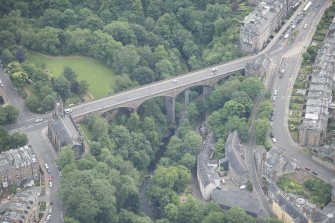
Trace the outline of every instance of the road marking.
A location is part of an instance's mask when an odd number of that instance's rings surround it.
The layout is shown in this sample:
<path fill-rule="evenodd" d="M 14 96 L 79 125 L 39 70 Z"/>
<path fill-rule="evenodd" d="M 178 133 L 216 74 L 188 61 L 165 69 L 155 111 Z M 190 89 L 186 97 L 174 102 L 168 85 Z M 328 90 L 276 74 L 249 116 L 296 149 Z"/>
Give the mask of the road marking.
<path fill-rule="evenodd" d="M 283 46 L 281 46 L 281 47 L 274 51 L 269 54 L 272 55 L 282 50 L 283 48 Z"/>

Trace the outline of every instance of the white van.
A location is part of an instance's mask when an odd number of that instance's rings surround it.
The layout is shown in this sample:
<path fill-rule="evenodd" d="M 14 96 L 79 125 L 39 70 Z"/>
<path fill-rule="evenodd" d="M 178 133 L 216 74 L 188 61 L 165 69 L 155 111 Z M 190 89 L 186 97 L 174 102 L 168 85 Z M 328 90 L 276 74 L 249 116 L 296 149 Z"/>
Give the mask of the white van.
<path fill-rule="evenodd" d="M 273 143 L 276 143 L 276 139 L 273 137 L 272 139 Z"/>

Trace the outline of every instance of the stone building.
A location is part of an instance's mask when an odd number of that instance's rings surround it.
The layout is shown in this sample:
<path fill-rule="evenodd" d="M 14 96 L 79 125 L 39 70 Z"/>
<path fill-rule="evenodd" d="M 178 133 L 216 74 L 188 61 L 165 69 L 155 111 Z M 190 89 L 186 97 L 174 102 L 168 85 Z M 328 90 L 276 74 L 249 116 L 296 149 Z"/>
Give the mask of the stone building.
<path fill-rule="evenodd" d="M 39 204 L 37 197 L 30 191 L 26 191 L 28 192 L 23 192 L 16 194 L 10 202 L 5 212 L 1 215 L 0 216 L 0 222 L 3 223 L 30 223 L 39 222 L 38 219 L 38 213 L 39 209 L 38 202 Z"/>
<path fill-rule="evenodd" d="M 256 150 L 255 155 L 257 171 L 260 175 L 261 176 L 267 180 L 269 180 L 275 182 L 280 176 L 284 174 L 293 172 L 297 167 L 297 165 L 293 158 L 288 157 L 284 149 L 280 148 L 272 148 L 271 150 L 267 151 L 266 151 L 264 147 L 258 147 Z"/>
<path fill-rule="evenodd" d="M 214 133 L 209 133 L 208 136 L 204 142 L 202 151 L 199 153 L 197 163 L 197 177 L 201 194 L 205 200 L 212 200 L 216 203 L 219 204 L 222 209 L 227 210 L 235 206 L 238 206 L 245 210 L 250 215 L 256 217 L 260 214 L 261 210 L 260 202 L 255 195 L 246 190 L 239 187 L 242 184 L 246 183 L 248 178 L 245 167 L 240 161 L 238 157 L 241 157 L 241 153 L 238 136 L 236 132 L 230 134 L 225 147 L 230 148 L 228 152 L 231 160 L 228 160 L 227 157 L 219 160 L 212 160 L 214 149 L 212 145 L 215 141 Z M 228 171 L 228 177 L 223 173 Z M 227 145 L 232 144 L 234 145 Z"/>
<path fill-rule="evenodd" d="M 84 147 L 83 138 L 76 124 L 71 117 L 71 115 L 65 115 L 64 112 L 63 104 L 61 100 L 56 103 L 54 112 L 54 116 L 53 120 L 49 121 L 48 126 L 48 137 L 56 152 L 60 151 L 61 147 L 68 146 L 72 147 L 76 155 L 77 159 L 79 159 L 84 151 Z"/>
<path fill-rule="evenodd" d="M 312 151 L 316 153 L 321 157 L 328 160 L 333 162 L 334 164 L 335 162 L 335 146 L 334 144 L 332 145 L 327 145 L 315 147 L 312 148 Z"/>
<path fill-rule="evenodd" d="M 22 186 L 26 183 L 30 183 L 30 181 L 37 181 L 40 179 L 39 164 L 36 156 L 31 148 L 32 147 L 25 146 L 18 149 L 14 149 L 4 152 L 0 154 L 0 185 L 2 189 L 7 189 L 12 185 Z"/>
<path fill-rule="evenodd" d="M 332 104 L 332 94 L 335 69 L 335 17 L 329 30 L 315 60 L 313 67 L 313 71 L 310 75 L 310 84 L 307 96 L 307 100 L 303 120 L 299 128 L 299 143 L 304 146 L 316 147 L 323 144 L 325 139 L 327 136 L 327 129 L 328 119 L 330 116 L 329 108 Z"/>
<path fill-rule="evenodd" d="M 329 223 L 334 222 L 334 218 L 318 208 L 307 200 L 303 198 L 290 193 L 285 193 L 278 188 L 275 184 L 270 184 L 268 188 L 268 195 L 271 200 L 271 207 L 273 212 L 277 217 L 280 220 L 285 223 Z"/>
<path fill-rule="evenodd" d="M 265 56 L 260 56 L 262 57 L 257 57 L 254 61 L 246 64 L 245 71 L 245 76 L 256 76 L 263 80 L 266 78 L 270 69 L 271 62 L 269 58 Z"/>
<path fill-rule="evenodd" d="M 246 16 L 240 29 L 240 46 L 242 51 L 250 53 L 259 52 L 266 44 L 270 36 L 273 32 L 281 27 L 282 22 L 288 13 L 288 7 L 291 3 L 291 1 L 279 0 L 266 0 L 260 2 L 253 12 Z"/>

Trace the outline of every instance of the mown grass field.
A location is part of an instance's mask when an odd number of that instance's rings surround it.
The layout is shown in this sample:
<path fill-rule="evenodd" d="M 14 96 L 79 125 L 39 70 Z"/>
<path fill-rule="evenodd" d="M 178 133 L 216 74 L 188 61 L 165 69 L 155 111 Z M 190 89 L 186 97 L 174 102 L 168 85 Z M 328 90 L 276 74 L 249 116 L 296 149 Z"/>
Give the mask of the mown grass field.
<path fill-rule="evenodd" d="M 65 66 L 71 67 L 77 74 L 79 80 L 84 80 L 88 82 L 89 86 L 89 94 L 94 98 L 100 98 L 107 95 L 111 92 L 113 92 L 115 81 L 115 76 L 111 69 L 98 61 L 94 59 L 86 57 L 78 56 L 54 57 L 41 54 L 33 52 L 28 52 L 27 57 L 28 61 L 36 65 L 43 65 L 47 69 L 54 75 L 57 76 L 61 75 L 62 71 Z"/>

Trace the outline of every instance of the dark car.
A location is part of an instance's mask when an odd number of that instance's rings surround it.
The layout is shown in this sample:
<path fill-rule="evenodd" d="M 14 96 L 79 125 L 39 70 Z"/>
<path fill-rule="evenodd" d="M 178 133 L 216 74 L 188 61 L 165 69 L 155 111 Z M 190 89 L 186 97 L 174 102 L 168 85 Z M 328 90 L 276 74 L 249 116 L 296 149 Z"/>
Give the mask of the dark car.
<path fill-rule="evenodd" d="M 47 170 L 47 171 L 50 175 L 51 173 L 51 171 L 49 167 Z"/>
<path fill-rule="evenodd" d="M 306 167 L 305 166 L 305 170 L 310 171 L 310 168 Z"/>
<path fill-rule="evenodd" d="M 274 136 L 272 132 L 269 133 L 271 134 L 269 134 L 272 139 Z"/>
<path fill-rule="evenodd" d="M 314 171 L 312 171 L 313 174 L 318 175 L 318 172 Z"/>

